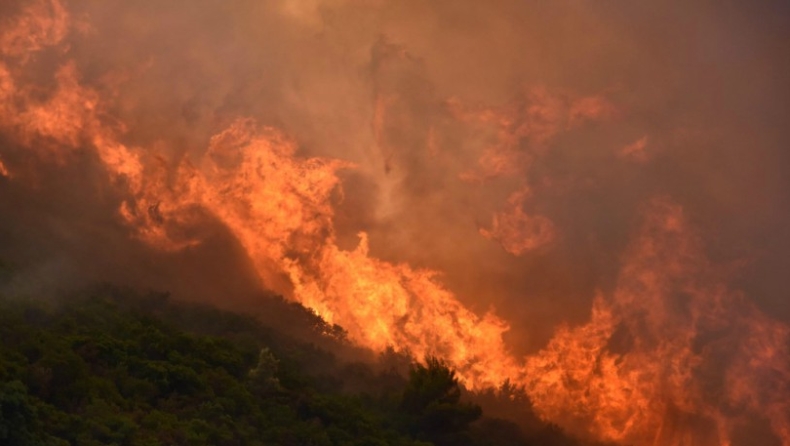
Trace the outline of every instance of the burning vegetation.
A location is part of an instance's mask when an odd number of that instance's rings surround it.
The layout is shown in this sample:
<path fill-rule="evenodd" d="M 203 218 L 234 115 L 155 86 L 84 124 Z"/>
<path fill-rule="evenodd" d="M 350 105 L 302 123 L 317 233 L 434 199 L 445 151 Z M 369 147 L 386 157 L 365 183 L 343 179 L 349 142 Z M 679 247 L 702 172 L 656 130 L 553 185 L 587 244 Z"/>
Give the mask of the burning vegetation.
<path fill-rule="evenodd" d="M 5 200 L 1 238 L 10 241 L 0 255 L 33 265 L 3 286 L 6 294 L 43 292 L 35 278 L 47 276 L 58 290 L 61 276 L 126 282 L 141 287 L 175 284 L 184 298 L 223 276 L 252 290 L 243 307 L 255 309 L 264 289 L 310 309 L 352 345 L 380 354 L 390 351 L 428 362 L 413 369 L 412 381 L 447 372 L 446 380 L 482 396 L 494 389 L 547 421 L 588 439 L 638 445 L 725 445 L 790 444 L 790 325 L 732 282 L 733 255 L 714 249 L 728 234 L 707 232 L 715 220 L 747 200 L 709 177 L 710 196 L 723 195 L 719 211 L 697 204 L 707 198 L 673 174 L 709 172 L 685 147 L 726 140 L 705 120 L 665 118 L 659 126 L 645 123 L 658 99 L 629 92 L 630 84 L 606 86 L 563 75 L 575 88 L 541 85 L 522 70 L 517 89 L 483 92 L 455 85 L 463 76 L 425 41 L 442 33 L 438 21 L 409 28 L 399 15 L 440 21 L 457 12 L 459 26 L 475 14 L 414 4 L 397 7 L 378 1 L 241 3 L 239 10 L 210 1 L 197 2 L 197 12 L 184 15 L 175 6 L 46 0 L 17 0 L 0 9 L 0 199 Z M 38 248 L 34 257 L 23 253 L 39 231 L 64 243 L 63 248 Z M 481 414 L 471 406 L 458 406 L 459 386 L 448 397 L 465 427 Z M 610 41 L 598 25 L 558 6 L 554 13 L 595 28 L 594 40 Z M 80 260 L 112 252 L 113 262 L 87 274 Z M 469 25 L 474 33 L 515 6 L 503 0 L 500 11 Z M 412 438 L 431 439 L 420 420 L 412 420 Z M 496 58 L 491 74 L 469 70 L 488 79 L 504 79 Z M 754 206 L 757 213 L 784 200 L 778 195 Z M 405 391 L 403 405 L 420 405 L 419 396 Z M 264 21 L 263 31 L 241 16 L 247 13 Z M 184 259 L 208 257 L 202 271 Z M 234 306 L 217 298 L 202 297 L 218 305 Z M 101 20 L 116 19 L 120 32 Z M 386 431 L 394 439 L 408 431 Z"/>

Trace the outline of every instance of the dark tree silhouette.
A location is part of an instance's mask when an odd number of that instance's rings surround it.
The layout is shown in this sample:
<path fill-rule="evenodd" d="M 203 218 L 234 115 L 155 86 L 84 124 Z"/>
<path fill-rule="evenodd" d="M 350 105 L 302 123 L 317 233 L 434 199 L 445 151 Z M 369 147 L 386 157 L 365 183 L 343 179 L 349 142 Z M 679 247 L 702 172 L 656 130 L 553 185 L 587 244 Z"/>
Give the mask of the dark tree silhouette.
<path fill-rule="evenodd" d="M 478 405 L 460 402 L 461 388 L 455 372 L 439 359 L 432 357 L 427 357 L 425 365 L 416 364 L 411 368 L 409 381 L 403 395 L 401 408 L 404 413 L 410 434 L 417 439 L 430 441 L 438 446 L 470 444 L 468 433 L 469 425 L 481 416 L 482 410 Z"/>

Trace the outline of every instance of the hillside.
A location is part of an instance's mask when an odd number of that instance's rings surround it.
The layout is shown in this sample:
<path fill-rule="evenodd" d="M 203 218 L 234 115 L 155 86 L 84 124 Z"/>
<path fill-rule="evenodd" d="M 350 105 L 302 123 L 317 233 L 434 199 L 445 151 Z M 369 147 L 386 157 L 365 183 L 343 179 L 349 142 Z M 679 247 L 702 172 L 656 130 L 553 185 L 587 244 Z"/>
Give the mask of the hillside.
<path fill-rule="evenodd" d="M 426 365 L 411 364 L 407 358 L 389 351 L 372 363 L 339 359 L 336 353 L 343 350 L 342 329 L 320 325 L 319 318 L 303 308 L 275 300 L 270 306 L 289 308 L 292 325 L 302 311 L 302 332 L 313 331 L 313 339 L 323 339 L 324 346 L 265 326 L 256 319 L 206 307 L 174 302 L 165 294 L 145 294 L 109 287 L 102 288 L 52 301 L 3 298 L 0 303 L 0 442 L 4 445 L 301 445 L 538 445 L 576 444 L 554 427 L 541 425 L 527 434 L 512 422 L 485 416 L 478 405 L 468 401 L 453 373 L 439 360 L 429 358 Z M 498 398 L 494 393 L 487 394 L 489 404 Z"/>

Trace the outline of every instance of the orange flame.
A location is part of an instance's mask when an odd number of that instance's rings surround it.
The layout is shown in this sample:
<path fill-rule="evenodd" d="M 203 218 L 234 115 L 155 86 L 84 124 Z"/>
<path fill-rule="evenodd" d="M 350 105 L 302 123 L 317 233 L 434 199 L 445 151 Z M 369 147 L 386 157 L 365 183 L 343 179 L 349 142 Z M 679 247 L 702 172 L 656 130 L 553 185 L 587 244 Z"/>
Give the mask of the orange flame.
<path fill-rule="evenodd" d="M 11 177 L 11 173 L 10 172 L 3 162 L 1 158 L 0 160 L 0 176 L 7 177 Z"/>
<path fill-rule="evenodd" d="M 523 96 L 501 107 L 468 107 L 455 98 L 447 102 L 448 109 L 459 120 L 485 129 L 487 144 L 479 160 L 477 168 L 460 174 L 463 181 L 476 182 L 502 176 L 511 176 L 524 172 L 534 155 L 544 152 L 552 141 L 561 131 L 577 127 L 589 121 L 602 120 L 614 115 L 616 108 L 601 96 L 593 96 L 574 98 L 567 94 L 554 94 L 545 88 L 532 88 L 525 92 Z"/>
<path fill-rule="evenodd" d="M 579 328 L 561 328 L 545 350 L 527 361 L 528 389 L 537 409 L 548 418 L 558 420 L 569 426 L 583 426 L 601 438 L 643 444 L 668 445 L 700 444 L 707 445 L 730 444 L 733 430 L 742 424 L 746 412 L 765 416 L 784 444 L 790 444 L 787 430 L 790 405 L 785 398 L 790 377 L 787 342 L 790 328 L 767 318 L 739 295 L 728 291 L 702 254 L 701 242 L 689 229 L 681 208 L 665 199 L 656 199 L 651 203 L 642 232 L 626 256 L 617 289 L 611 299 L 597 298 L 590 323 Z M 724 395 L 704 385 L 710 382 L 723 382 Z"/>
<path fill-rule="evenodd" d="M 69 16 L 65 8 L 59 0 L 39 0 L 28 3 L 13 23 L 4 24 L 4 29 L 0 34 L 0 54 L 9 57 L 18 58 L 25 62 L 32 54 L 46 47 L 57 44 L 63 40 L 67 33 L 69 25 Z"/>
<path fill-rule="evenodd" d="M 554 225 L 548 218 L 539 215 L 535 216 L 529 215 L 523 210 L 523 204 L 529 196 L 529 192 L 527 188 L 514 192 L 508 199 L 509 210 L 494 215 L 491 229 L 480 228 L 479 233 L 485 237 L 499 242 L 505 250 L 514 255 L 518 256 L 552 242 L 556 236 Z"/>
<path fill-rule="evenodd" d="M 543 351 L 524 359 L 514 358 L 501 337 L 509 327 L 491 311 L 481 317 L 465 307 L 454 293 L 443 286 L 437 272 L 386 262 L 370 256 L 367 235 L 362 232 L 358 248 L 350 251 L 339 249 L 333 224 L 332 194 L 342 186 L 336 171 L 355 167 L 346 161 L 300 157 L 296 143 L 276 129 L 256 126 L 252 120 L 240 119 L 211 139 L 204 159 L 182 162 L 171 176 L 153 152 L 121 143 L 123 128 L 107 124 L 100 94 L 80 84 L 76 64 L 64 63 L 55 74 L 56 89 L 46 98 L 34 97 L 17 71 L 36 51 L 62 41 L 68 29 L 66 12 L 58 0 L 35 2 L 0 34 L 0 129 L 45 158 L 67 163 L 73 150 L 91 150 L 117 186 L 129 196 L 118 211 L 140 239 L 168 251 L 201 242 L 187 230 L 207 214 L 227 226 L 241 243 L 265 284 L 311 308 L 332 323 L 343 325 L 354 343 L 379 351 L 391 346 L 420 358 L 430 354 L 446 358 L 472 390 L 498 385 L 507 380 L 524 387 L 541 416 L 570 428 L 588 431 L 597 438 L 646 445 L 727 445 L 750 417 L 763 417 L 784 445 L 790 445 L 790 376 L 789 327 L 762 314 L 740 294 L 730 291 L 703 254 L 702 242 L 691 230 L 681 207 L 664 198 L 653 200 L 647 208 L 644 226 L 625 256 L 615 292 L 595 298 L 589 323 L 576 327 L 561 327 Z M 516 174 L 513 166 L 529 162 L 530 151 L 521 150 L 522 138 L 538 151 L 563 129 L 614 112 L 604 100 L 593 97 L 574 102 L 537 89 L 525 101 L 500 109 L 466 110 L 455 101 L 448 104 L 459 119 L 493 125 L 494 134 L 475 170 L 467 173 L 467 179 L 481 180 L 495 176 Z M 522 208 L 527 189 L 512 194 L 508 211 L 495 215 L 491 229 L 480 231 L 517 255 L 553 238 L 551 223 L 526 214 Z M 8 168 L 0 161 L 0 175 L 10 176 Z"/>
<path fill-rule="evenodd" d="M 155 188 L 147 194 L 159 197 L 156 219 L 141 210 L 129 214 L 143 217 L 129 220 L 140 227 L 141 233 L 149 242 L 166 247 L 172 246 L 164 225 L 173 218 L 183 223 L 192 207 L 198 206 L 209 211 L 232 230 L 244 247 L 265 282 L 277 284 L 284 275 L 288 280 L 279 290 L 313 309 L 330 322 L 342 324 L 354 342 L 381 352 L 391 345 L 419 357 L 434 355 L 445 357 L 463 372 L 464 381 L 471 387 L 496 385 L 514 374 L 515 364 L 507 354 L 501 335 L 507 326 L 492 314 L 480 317 L 463 307 L 454 296 L 435 279 L 436 273 L 388 263 L 368 257 L 367 235 L 361 234 L 360 246 L 351 252 L 337 248 L 332 220 L 333 212 L 329 197 L 340 182 L 334 172 L 338 169 L 353 167 L 347 162 L 295 158 L 296 145 L 272 128 L 257 129 L 250 120 L 241 120 L 213 138 L 204 165 L 199 168 L 182 166 L 180 185 L 168 192 Z M 153 198 L 144 198 L 140 203 L 150 203 Z"/>

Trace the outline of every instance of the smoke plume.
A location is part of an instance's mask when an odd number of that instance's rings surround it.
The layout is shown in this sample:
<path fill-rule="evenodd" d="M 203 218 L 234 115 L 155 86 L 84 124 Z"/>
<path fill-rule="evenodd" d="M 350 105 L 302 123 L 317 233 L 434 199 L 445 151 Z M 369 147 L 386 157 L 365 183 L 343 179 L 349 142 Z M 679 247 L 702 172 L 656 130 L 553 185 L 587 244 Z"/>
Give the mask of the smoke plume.
<path fill-rule="evenodd" d="M 13 266 L 14 276 L 0 283 L 3 293 L 46 294 L 100 280 L 170 290 L 179 297 L 253 308 L 264 293 L 276 293 L 310 307 L 329 322 L 346 328 L 351 342 L 378 352 L 391 347 L 420 359 L 431 354 L 446 359 L 473 391 L 509 382 L 524 388 L 539 416 L 593 439 L 651 445 L 790 444 L 790 308 L 786 304 L 790 213 L 788 135 L 790 8 L 774 0 L 747 7 L 733 2 L 589 2 L 317 0 L 236 1 L 12 0 L 0 5 L 0 259 Z"/>

